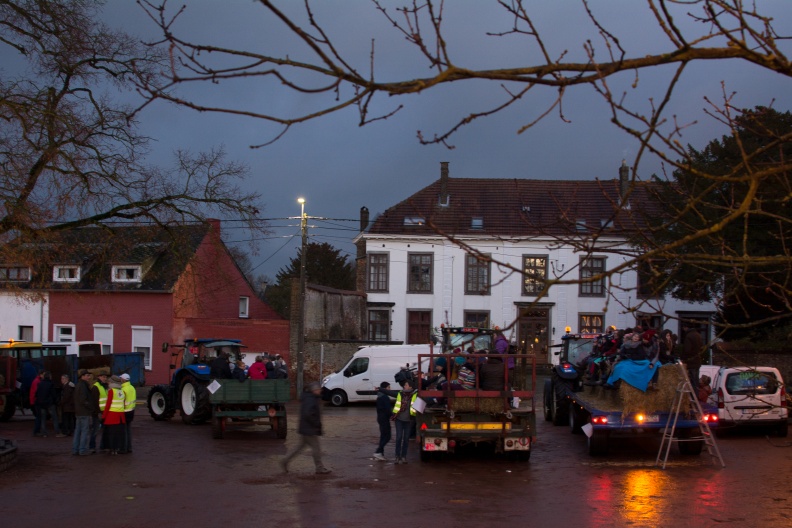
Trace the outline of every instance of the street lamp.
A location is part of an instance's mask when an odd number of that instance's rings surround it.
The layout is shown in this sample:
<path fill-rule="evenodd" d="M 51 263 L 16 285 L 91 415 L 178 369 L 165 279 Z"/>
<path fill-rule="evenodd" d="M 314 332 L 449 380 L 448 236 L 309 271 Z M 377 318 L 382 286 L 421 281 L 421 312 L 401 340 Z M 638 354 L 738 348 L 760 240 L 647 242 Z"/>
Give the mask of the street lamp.
<path fill-rule="evenodd" d="M 307 217 L 305 213 L 305 206 L 306 200 L 301 197 L 297 200 L 301 207 L 301 232 L 302 238 L 301 247 L 300 270 L 300 279 L 299 288 L 300 288 L 297 345 L 297 384 L 296 388 L 298 397 L 302 394 L 304 383 L 304 357 L 305 335 L 305 316 L 306 294 L 306 260 L 307 238 Z"/>

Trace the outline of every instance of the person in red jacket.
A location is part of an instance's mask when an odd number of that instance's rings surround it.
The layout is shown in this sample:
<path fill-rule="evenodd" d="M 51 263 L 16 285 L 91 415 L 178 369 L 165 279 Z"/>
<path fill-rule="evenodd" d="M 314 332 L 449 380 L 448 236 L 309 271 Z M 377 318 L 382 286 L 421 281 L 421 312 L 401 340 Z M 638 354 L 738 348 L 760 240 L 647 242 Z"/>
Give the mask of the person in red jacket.
<path fill-rule="evenodd" d="M 110 378 L 107 394 L 107 400 L 103 412 L 103 424 L 107 431 L 107 447 L 112 455 L 122 453 L 126 453 L 126 440 L 125 395 L 122 389 L 123 379 L 115 375 Z"/>
<path fill-rule="evenodd" d="M 257 356 L 253 364 L 249 367 L 248 372 L 248 377 L 253 380 L 267 379 L 268 376 L 266 366 L 261 356 Z"/>

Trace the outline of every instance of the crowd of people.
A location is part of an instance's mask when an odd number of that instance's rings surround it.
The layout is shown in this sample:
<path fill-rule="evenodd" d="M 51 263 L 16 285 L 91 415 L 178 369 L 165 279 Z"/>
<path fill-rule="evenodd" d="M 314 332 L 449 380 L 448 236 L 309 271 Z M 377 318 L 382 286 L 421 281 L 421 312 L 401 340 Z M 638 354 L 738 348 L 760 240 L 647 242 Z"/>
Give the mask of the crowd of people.
<path fill-rule="evenodd" d="M 60 387 L 57 391 L 50 371 L 41 370 L 31 385 L 29 396 L 35 418 L 33 436 L 48 437 L 47 423 L 51 420 L 55 437 L 72 437 L 72 455 L 84 456 L 104 451 L 112 455 L 132 453 L 131 424 L 133 420 L 137 397 L 136 389 L 130 382 L 129 374 L 124 373 L 119 376 L 111 376 L 104 370 L 93 372 L 82 368 L 77 372 L 78 380 L 76 384 L 65 374 L 60 377 Z"/>
<path fill-rule="evenodd" d="M 214 359 L 210 362 L 210 376 L 215 379 L 235 379 L 242 381 L 249 379 L 257 380 L 268 379 L 284 379 L 288 377 L 288 367 L 282 357 L 278 354 L 273 355 L 265 354 L 256 356 L 252 365 L 249 368 L 240 358 L 235 361 L 230 361 L 230 353 L 223 351 Z"/>

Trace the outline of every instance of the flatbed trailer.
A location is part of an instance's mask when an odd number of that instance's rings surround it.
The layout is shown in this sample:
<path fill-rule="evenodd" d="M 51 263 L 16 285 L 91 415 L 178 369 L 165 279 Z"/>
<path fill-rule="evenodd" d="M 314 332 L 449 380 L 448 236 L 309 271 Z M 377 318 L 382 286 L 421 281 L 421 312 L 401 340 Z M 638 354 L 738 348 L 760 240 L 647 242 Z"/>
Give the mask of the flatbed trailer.
<path fill-rule="evenodd" d="M 560 361 L 544 385 L 544 418 L 557 426 L 568 425 L 573 434 L 585 433 L 590 456 L 606 455 L 609 450 L 610 439 L 614 437 L 662 436 L 669 421 L 674 418 L 673 404 L 677 389 L 683 380 L 682 375 L 683 371 L 678 364 L 657 365 L 658 371 L 657 389 L 644 392 L 623 383 L 618 390 L 612 390 L 600 385 L 584 385 L 584 366 L 580 364 L 591 351 L 591 341 L 599 337 L 594 334 L 575 335 L 569 334 L 562 338 L 563 342 Z M 700 434 L 699 419 L 690 407 L 684 404 L 675 426 L 675 435 L 680 439 L 694 438 Z M 703 440 L 678 442 L 680 453 L 686 455 L 700 455 L 704 444 Z M 704 405 L 705 417 L 710 427 L 717 425 L 716 410 Z"/>
<path fill-rule="evenodd" d="M 225 431 L 230 427 L 257 425 L 269 425 L 276 433 L 277 438 L 284 439 L 287 435 L 287 415 L 285 405 L 290 396 L 290 383 L 288 379 L 275 379 L 253 380 L 217 379 L 208 386 L 212 411 L 212 436 L 216 439 L 222 439 Z"/>

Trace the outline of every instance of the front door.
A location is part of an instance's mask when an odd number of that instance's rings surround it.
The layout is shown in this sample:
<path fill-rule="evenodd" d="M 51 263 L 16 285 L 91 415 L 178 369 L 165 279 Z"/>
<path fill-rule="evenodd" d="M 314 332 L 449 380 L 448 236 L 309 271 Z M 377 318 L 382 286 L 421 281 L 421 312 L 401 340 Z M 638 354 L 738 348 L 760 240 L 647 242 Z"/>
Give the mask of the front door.
<path fill-rule="evenodd" d="M 552 362 L 548 354 L 550 349 L 549 346 L 550 333 L 548 332 L 549 324 L 549 308 L 520 308 L 520 312 L 518 318 L 518 343 L 521 353 L 536 354 L 538 362 L 545 361 Z"/>

